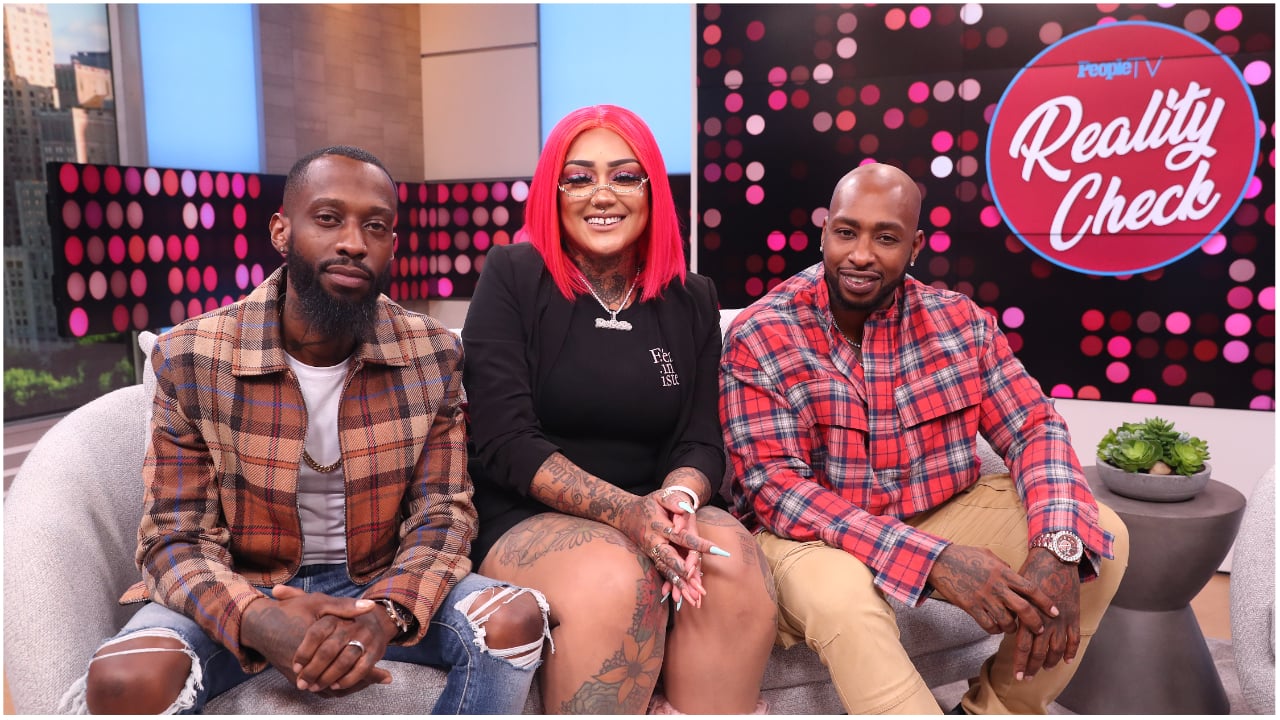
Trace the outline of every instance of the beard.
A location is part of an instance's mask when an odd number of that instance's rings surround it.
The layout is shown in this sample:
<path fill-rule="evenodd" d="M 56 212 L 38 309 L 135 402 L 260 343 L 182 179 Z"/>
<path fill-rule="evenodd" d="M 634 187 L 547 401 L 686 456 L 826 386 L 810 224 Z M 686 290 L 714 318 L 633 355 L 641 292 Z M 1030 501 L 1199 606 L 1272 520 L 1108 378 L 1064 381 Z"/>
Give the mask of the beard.
<path fill-rule="evenodd" d="M 880 291 L 866 301 L 851 301 L 845 298 L 841 292 L 837 274 L 824 264 L 824 276 L 829 292 L 829 301 L 834 311 L 850 311 L 871 312 L 886 306 L 898 288 L 903 285 L 907 272 L 907 267 L 894 279 L 882 285 Z"/>
<path fill-rule="evenodd" d="M 313 266 L 300 256 L 291 245 L 286 255 L 287 280 L 294 288 L 301 314 L 312 330 L 327 338 L 351 336 L 361 343 L 373 340 L 378 316 L 378 296 L 390 288 L 390 265 L 380 273 L 376 273 L 362 262 L 348 258 L 334 258 Z M 319 277 L 329 267 L 342 264 L 355 266 L 368 273 L 372 280 L 369 291 L 363 296 L 350 299 L 333 295 L 320 284 Z"/>

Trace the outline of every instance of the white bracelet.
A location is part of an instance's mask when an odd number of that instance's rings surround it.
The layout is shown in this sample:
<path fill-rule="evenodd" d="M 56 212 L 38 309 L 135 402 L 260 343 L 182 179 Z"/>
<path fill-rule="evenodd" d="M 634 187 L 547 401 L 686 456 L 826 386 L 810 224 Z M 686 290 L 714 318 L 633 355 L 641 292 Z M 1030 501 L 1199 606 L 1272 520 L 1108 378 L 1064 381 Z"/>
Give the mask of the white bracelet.
<path fill-rule="evenodd" d="M 673 491 L 678 491 L 688 495 L 692 503 L 693 512 L 697 511 L 700 505 L 698 494 L 688 487 L 678 485 L 664 487 L 662 496 L 664 499 Z"/>

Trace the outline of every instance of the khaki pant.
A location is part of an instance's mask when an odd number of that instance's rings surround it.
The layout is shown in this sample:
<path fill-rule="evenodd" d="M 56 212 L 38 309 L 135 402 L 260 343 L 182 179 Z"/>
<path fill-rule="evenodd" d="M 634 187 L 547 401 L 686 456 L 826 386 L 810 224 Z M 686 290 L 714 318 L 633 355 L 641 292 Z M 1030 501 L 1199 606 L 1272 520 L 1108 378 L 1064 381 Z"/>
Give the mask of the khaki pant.
<path fill-rule="evenodd" d="M 780 614 L 778 643 L 786 647 L 802 642 L 815 650 L 830 671 L 837 692 L 849 714 L 903 713 L 908 714 L 937 714 L 940 709 L 900 643 L 894 610 L 873 583 L 871 571 L 851 554 L 819 542 L 794 542 L 764 531 L 756 536 L 775 576 Z M 1014 635 L 1005 636 L 996 654 L 984 663 L 962 702 L 970 714 L 1043 714 L 1070 681 L 1123 575 L 1129 554 L 1128 534 L 1121 520 L 1109 508 L 1099 505 L 1101 526 L 1114 535 L 1114 560 L 1102 560 L 1099 578 L 1081 584 L 1080 648 L 1072 664 L 1061 663 L 1020 682 L 1013 679 Z M 1025 510 L 1010 475 L 990 475 L 942 506 L 908 520 L 908 524 L 957 544 L 985 547 L 1017 570 L 1028 554 L 1028 534 Z"/>

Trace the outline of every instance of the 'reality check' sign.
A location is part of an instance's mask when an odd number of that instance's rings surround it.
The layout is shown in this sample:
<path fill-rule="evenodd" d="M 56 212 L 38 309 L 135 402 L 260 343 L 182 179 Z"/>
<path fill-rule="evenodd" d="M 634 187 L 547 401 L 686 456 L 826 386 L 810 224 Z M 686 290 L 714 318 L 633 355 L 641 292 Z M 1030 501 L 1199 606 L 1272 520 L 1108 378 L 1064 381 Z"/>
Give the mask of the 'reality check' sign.
<path fill-rule="evenodd" d="M 1257 161 L 1259 119 L 1253 96 L 1235 64 L 1203 39 L 1172 26 L 1146 22 L 1118 22 L 1077 32 L 1050 46 L 1024 67 L 1007 87 L 992 118 L 986 151 L 990 186 L 998 210 L 1013 232 L 1038 255 L 1067 269 L 1093 275 L 1129 275 L 1168 265 L 1196 249 L 1215 233 L 1234 212 L 1246 192 Z"/>

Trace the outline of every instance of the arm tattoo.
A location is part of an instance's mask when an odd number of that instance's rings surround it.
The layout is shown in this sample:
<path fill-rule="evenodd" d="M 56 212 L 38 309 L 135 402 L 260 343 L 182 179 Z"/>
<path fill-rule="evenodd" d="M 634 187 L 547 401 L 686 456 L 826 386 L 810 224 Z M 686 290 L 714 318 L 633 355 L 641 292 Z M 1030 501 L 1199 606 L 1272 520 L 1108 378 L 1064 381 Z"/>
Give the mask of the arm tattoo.
<path fill-rule="evenodd" d="M 586 472 L 559 453 L 554 453 L 544 462 L 535 475 L 531 493 L 534 498 L 560 512 L 598 521 L 612 526 L 619 518 L 625 506 L 634 499 L 632 495 L 609 483 Z"/>
<path fill-rule="evenodd" d="M 663 486 L 680 485 L 688 488 L 698 494 L 700 506 L 711 500 L 711 484 L 704 473 L 694 468 L 688 467 L 681 467 L 671 471 L 663 482 Z"/>
<path fill-rule="evenodd" d="M 967 598 L 977 594 L 990 572 L 979 562 L 974 561 L 966 564 L 954 556 L 943 554 L 938 557 L 936 561 L 946 572 L 939 574 L 935 579 L 935 588 L 946 597 L 954 601 L 960 598 Z"/>

